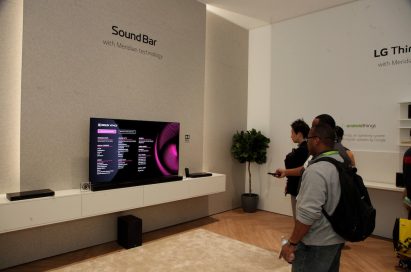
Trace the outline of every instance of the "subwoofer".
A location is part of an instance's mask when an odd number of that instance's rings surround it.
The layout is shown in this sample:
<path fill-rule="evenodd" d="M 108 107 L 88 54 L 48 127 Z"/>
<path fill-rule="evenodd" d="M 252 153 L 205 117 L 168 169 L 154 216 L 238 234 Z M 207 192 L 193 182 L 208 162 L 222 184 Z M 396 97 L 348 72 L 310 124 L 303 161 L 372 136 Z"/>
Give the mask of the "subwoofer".
<path fill-rule="evenodd" d="M 127 249 L 143 245 L 142 244 L 142 219 L 139 218 L 132 215 L 127 215 L 125 216 L 118 217 L 117 224 L 118 222 L 117 229 L 117 240 L 118 244 Z"/>

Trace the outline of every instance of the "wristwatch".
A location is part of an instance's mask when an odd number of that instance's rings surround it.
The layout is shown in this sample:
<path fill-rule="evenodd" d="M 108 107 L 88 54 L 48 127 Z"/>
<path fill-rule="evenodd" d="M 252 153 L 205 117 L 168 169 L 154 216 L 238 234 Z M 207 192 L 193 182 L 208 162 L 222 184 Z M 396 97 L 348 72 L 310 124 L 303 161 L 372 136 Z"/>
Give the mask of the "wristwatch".
<path fill-rule="evenodd" d="M 293 246 L 297 246 L 298 244 L 299 243 L 294 243 L 289 240 L 288 239 L 288 243 Z"/>

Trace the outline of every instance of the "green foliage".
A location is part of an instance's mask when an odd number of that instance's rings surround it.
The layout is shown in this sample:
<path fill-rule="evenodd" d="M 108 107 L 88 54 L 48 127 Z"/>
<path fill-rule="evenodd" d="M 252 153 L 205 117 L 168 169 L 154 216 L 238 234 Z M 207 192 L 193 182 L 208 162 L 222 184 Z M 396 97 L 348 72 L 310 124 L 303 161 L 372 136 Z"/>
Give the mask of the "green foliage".
<path fill-rule="evenodd" d="M 241 164 L 242 163 L 248 162 L 249 189 L 249 193 L 252 194 L 251 187 L 251 173 L 250 166 L 251 162 L 255 162 L 258 164 L 264 164 L 267 160 L 267 150 L 269 146 L 270 139 L 264 136 L 260 131 L 256 131 L 255 129 L 250 129 L 252 130 L 238 132 L 233 135 L 233 140 L 231 148 L 231 152 L 234 158 L 238 160 Z"/>
<path fill-rule="evenodd" d="M 240 163 L 251 162 L 255 162 L 258 164 L 264 164 L 267 160 L 267 148 L 269 147 L 270 139 L 264 136 L 260 131 L 256 131 L 255 129 L 250 129 L 252 130 L 237 132 L 233 137 L 233 142 L 231 148 L 231 152 L 234 158 L 238 160 Z"/>

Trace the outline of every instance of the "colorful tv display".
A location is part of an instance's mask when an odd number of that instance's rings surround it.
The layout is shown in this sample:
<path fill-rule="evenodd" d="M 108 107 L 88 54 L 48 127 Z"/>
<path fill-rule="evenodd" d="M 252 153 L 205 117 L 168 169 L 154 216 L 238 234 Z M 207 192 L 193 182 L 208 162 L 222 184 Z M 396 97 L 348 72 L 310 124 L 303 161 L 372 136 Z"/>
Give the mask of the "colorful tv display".
<path fill-rule="evenodd" d="M 178 176 L 179 168 L 179 138 L 180 124 L 177 122 L 166 122 L 97 118 L 90 118 L 90 138 L 89 161 L 89 179 L 92 190 L 101 190 L 180 180 L 183 178 Z"/>

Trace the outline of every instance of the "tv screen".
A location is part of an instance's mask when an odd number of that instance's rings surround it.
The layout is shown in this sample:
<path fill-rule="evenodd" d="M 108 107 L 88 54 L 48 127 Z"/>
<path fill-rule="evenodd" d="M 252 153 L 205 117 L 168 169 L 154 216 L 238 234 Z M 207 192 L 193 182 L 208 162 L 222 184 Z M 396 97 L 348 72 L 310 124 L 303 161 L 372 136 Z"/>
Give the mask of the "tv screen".
<path fill-rule="evenodd" d="M 89 179 L 92 190 L 99 190 L 123 187 L 178 180 L 183 179 L 178 175 L 179 167 L 179 134 L 180 124 L 177 122 L 165 122 L 95 118 L 90 118 L 90 139 L 89 162 Z"/>

